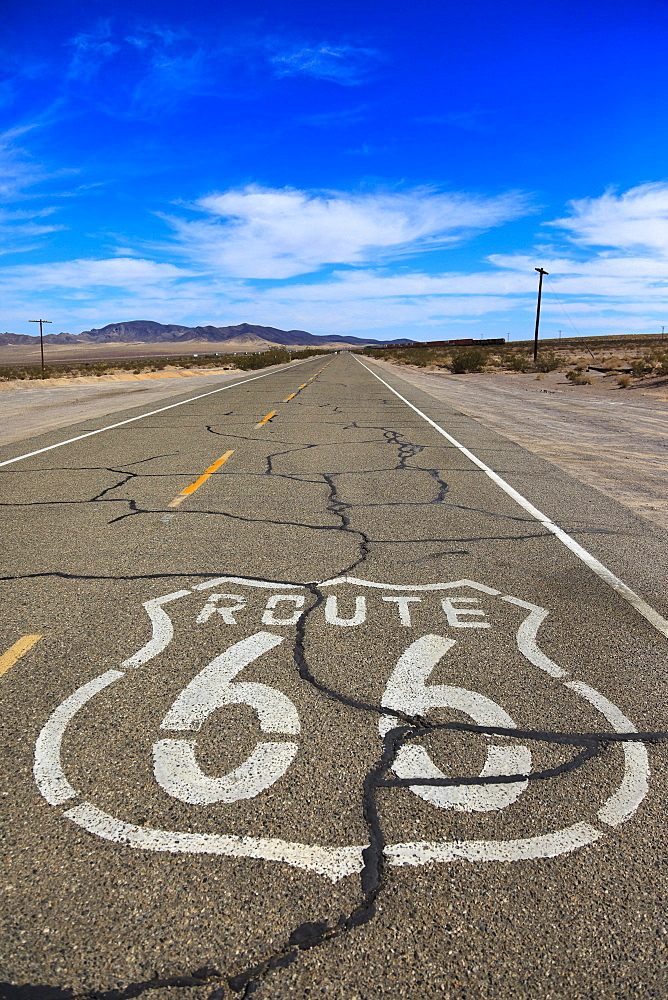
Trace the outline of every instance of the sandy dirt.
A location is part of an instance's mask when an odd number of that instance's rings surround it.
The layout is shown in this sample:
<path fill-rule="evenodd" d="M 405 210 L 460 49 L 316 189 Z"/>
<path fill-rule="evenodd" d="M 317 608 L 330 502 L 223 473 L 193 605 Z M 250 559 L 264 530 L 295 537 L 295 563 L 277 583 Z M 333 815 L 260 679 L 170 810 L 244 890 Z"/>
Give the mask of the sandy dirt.
<path fill-rule="evenodd" d="M 256 345 L 243 341 L 228 341 L 219 343 L 208 341 L 187 341 L 182 343 L 161 342 L 151 343 L 145 342 L 113 343 L 45 344 L 45 364 L 69 361 L 96 362 L 112 361 L 117 358 L 135 358 L 175 356 L 181 357 L 196 354 L 216 354 L 243 353 L 259 349 Z M 39 364 L 40 360 L 39 338 L 35 338 L 35 344 L 24 345 L 0 345 L 0 365 L 21 364 Z"/>
<path fill-rule="evenodd" d="M 54 386 L 69 387 L 88 384 L 93 385 L 99 383 L 156 380 L 162 380 L 195 376 L 210 375 L 217 371 L 228 371 L 224 366 L 214 370 L 205 368 L 168 370 L 135 374 L 131 372 L 121 371 L 98 376 L 94 375 L 78 376 L 64 376 L 33 380 L 18 379 L 14 380 L 0 381 L 0 391 L 19 388 L 24 388 L 30 385 L 35 387 L 46 388 Z"/>
<path fill-rule="evenodd" d="M 211 388 L 244 378 L 244 373 L 238 370 L 199 370 L 190 372 L 148 373 L 144 375 L 124 374 L 95 377 L 94 376 L 0 383 L 0 387 L 5 389 L 0 395 L 0 445 L 25 440 L 42 433 L 136 406 L 144 406 L 148 409 L 168 397 L 180 395 L 192 389 L 193 395 Z M 199 376 L 188 379 L 182 377 L 189 374 Z"/>
<path fill-rule="evenodd" d="M 534 374 L 479 374 L 453 375 L 380 362 L 381 366 L 396 373 L 434 398 L 443 400 L 561 468 L 582 482 L 592 486 L 663 528 L 668 528 L 668 384 L 637 385 L 630 389 L 618 389 L 615 377 L 599 377 L 592 386 L 573 386 L 559 373 L 551 373 L 538 380 Z"/>

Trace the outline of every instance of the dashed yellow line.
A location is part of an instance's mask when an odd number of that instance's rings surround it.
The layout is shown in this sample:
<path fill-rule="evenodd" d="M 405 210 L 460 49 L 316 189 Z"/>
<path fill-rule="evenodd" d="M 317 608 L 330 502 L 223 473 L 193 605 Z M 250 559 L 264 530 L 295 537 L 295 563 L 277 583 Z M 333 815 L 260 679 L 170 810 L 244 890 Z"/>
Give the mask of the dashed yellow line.
<path fill-rule="evenodd" d="M 10 669 L 20 658 L 40 640 L 42 636 L 38 634 L 32 635 L 25 635 L 16 641 L 0 658 L 0 676 Z"/>
<path fill-rule="evenodd" d="M 235 450 L 229 450 L 218 459 L 196 480 L 188 486 L 172 501 L 168 504 L 168 508 L 177 506 L 193 493 L 214 473 L 229 459 Z"/>
<path fill-rule="evenodd" d="M 176 507 L 199 488 L 203 483 L 225 463 L 234 452 L 234 450 L 229 450 L 215 462 L 196 480 L 188 486 L 173 500 L 169 503 L 167 507 Z M 0 675 L 14 663 L 34 642 L 31 642 L 17 654 L 15 658 L 2 669 L 5 659 L 15 647 L 11 648 L 0 660 Z M 306 388 L 310 382 L 316 379 L 318 375 L 322 373 L 323 368 L 297 388 L 299 389 L 288 396 L 283 402 L 287 402 L 296 397 L 299 390 Z M 271 411 L 256 424 L 255 428 L 260 428 L 269 422 L 277 415 L 278 411 Z M 41 636 L 23 638 L 32 639 L 35 643 Z M 14 645 L 19 646 L 23 639 Z"/>
<path fill-rule="evenodd" d="M 315 380 L 319 374 L 321 374 L 330 362 L 328 362 L 324 367 L 311 377 L 304 383 L 299 386 L 297 390 L 282 401 L 287 402 L 294 398 L 298 393 L 301 390 L 307 387 L 309 382 Z M 257 424 L 256 427 L 260 426 L 276 414 L 275 413 L 269 415 Z"/>
<path fill-rule="evenodd" d="M 276 415 L 278 411 L 272 411 L 260 420 L 255 426 L 257 428 L 261 427 L 270 421 Z"/>

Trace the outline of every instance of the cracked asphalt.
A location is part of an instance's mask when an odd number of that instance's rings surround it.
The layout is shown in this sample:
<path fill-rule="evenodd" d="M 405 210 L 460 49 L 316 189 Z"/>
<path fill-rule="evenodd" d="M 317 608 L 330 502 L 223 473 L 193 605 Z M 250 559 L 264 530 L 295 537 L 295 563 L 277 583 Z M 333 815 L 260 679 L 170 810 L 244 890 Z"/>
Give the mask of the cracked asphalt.
<path fill-rule="evenodd" d="M 0 995 L 8 1000 L 289 998 L 589 999 L 665 997 L 668 987 L 665 635 L 430 423 L 444 429 L 665 618 L 668 534 L 584 483 L 383 367 L 344 353 L 252 377 L 182 404 L 0 467 L 3 551 L 0 626 L 3 852 Z M 0 463 L 145 413 L 137 406 L 0 448 Z"/>

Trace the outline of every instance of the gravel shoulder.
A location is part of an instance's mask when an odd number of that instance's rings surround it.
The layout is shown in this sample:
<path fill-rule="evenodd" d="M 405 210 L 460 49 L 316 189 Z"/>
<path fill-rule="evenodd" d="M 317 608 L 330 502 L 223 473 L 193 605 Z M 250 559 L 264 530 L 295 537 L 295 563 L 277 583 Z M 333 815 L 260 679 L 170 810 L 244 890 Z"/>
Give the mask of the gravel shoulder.
<path fill-rule="evenodd" d="M 409 366 L 376 362 L 434 398 L 449 404 L 559 467 L 581 482 L 594 487 L 653 523 L 668 529 L 668 386 L 618 389 L 612 377 L 599 378 L 592 386 L 573 386 L 559 373 L 551 373 L 538 380 L 534 374 L 476 374 L 454 375 L 437 372 L 425 373 Z"/>

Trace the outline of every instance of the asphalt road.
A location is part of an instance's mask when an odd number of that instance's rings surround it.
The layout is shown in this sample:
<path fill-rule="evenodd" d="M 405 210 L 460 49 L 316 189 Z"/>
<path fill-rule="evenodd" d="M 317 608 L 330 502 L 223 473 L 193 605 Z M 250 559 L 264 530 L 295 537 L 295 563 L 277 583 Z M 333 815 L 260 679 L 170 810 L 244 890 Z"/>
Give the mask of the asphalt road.
<path fill-rule="evenodd" d="M 663 998 L 668 991 L 666 743 L 633 735 L 668 731 L 666 660 L 668 534 L 504 437 L 383 369 L 344 354 L 241 379 L 188 403 L 192 389 L 138 420 L 146 407 L 95 419 L 0 449 L 3 555 L 0 631 L 4 832 L 0 996 L 16 1000 L 215 998 L 447 998 L 451 1000 Z"/>

